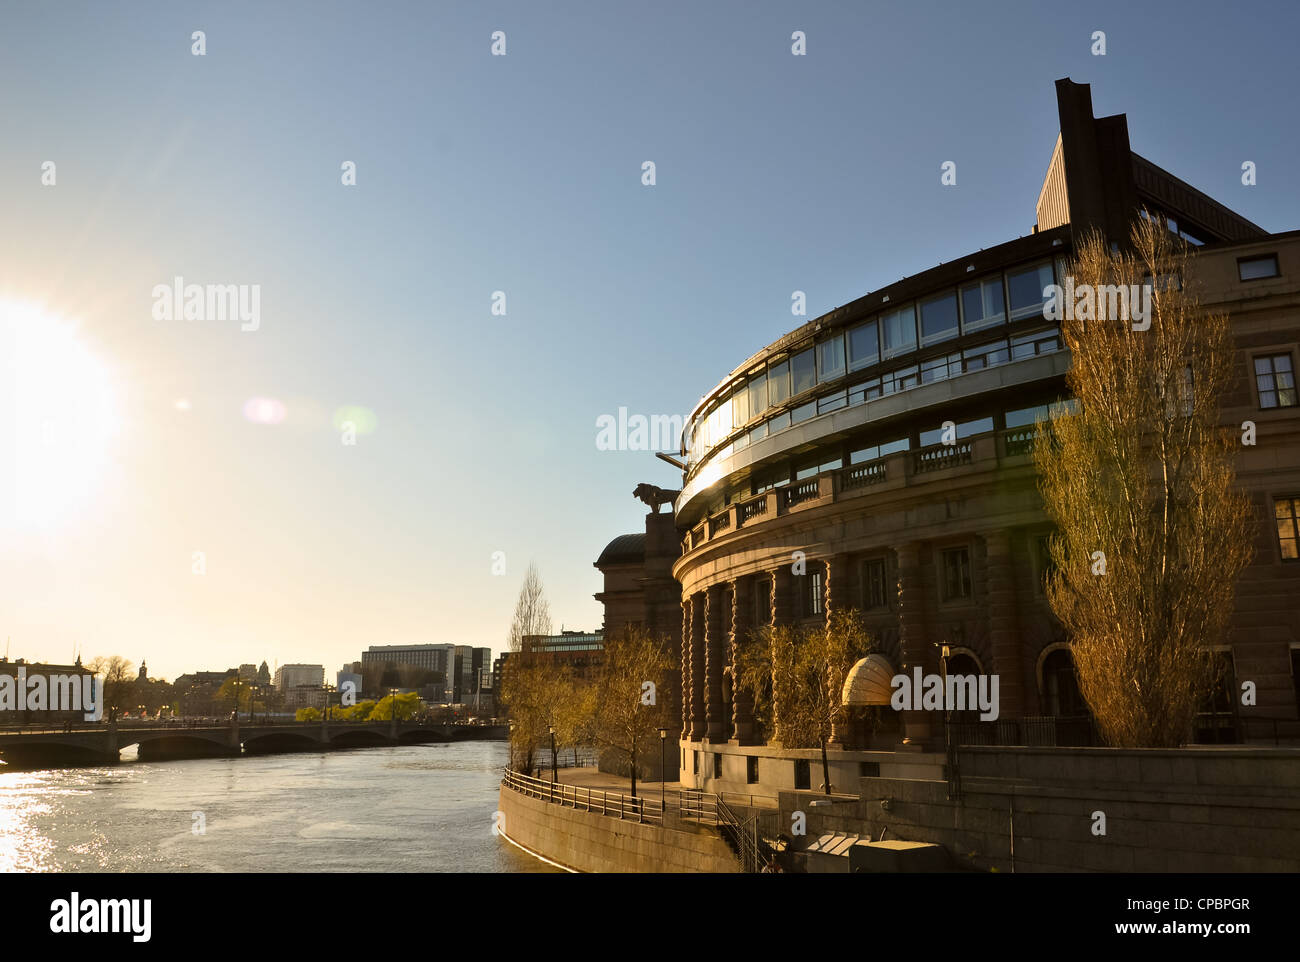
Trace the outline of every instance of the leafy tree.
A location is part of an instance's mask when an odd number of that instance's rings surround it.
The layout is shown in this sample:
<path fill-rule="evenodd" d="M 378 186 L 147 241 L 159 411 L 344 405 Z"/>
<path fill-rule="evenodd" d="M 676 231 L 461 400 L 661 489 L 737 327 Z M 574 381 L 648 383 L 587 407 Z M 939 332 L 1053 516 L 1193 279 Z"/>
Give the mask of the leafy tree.
<path fill-rule="evenodd" d="M 606 639 L 604 657 L 595 687 L 596 707 L 594 733 L 597 741 L 624 754 L 629 759 L 632 796 L 636 796 L 638 759 L 640 754 L 658 741 L 658 727 L 668 727 L 669 699 L 667 695 L 672 673 L 676 668 L 676 646 L 670 645 L 664 637 L 651 634 L 639 626 L 629 626 L 621 637 Z"/>
<path fill-rule="evenodd" d="M 820 748 L 823 770 L 822 788 L 828 796 L 832 790 L 827 749 L 834 727 L 846 710 L 841 703 L 844 681 L 853 665 L 873 651 L 875 644 L 856 609 L 832 610 L 826 626 L 767 626 L 757 630 L 754 642 L 739 647 L 735 669 L 735 685 L 753 696 L 756 715 L 772 733 L 772 740 L 788 748 Z"/>
<path fill-rule="evenodd" d="M 414 717 L 422 711 L 424 705 L 416 692 L 408 692 L 395 695 L 387 695 L 374 704 L 367 718 L 372 721 L 383 720 L 392 720 L 395 703 L 398 720 L 408 720 Z"/>
<path fill-rule="evenodd" d="M 506 665 L 502 685 L 502 699 L 508 710 L 511 725 L 510 732 L 512 767 L 521 767 L 528 775 L 533 773 L 535 749 L 542 744 L 549 744 L 549 728 L 556 727 L 558 742 L 574 693 L 574 684 L 571 671 L 567 665 L 557 665 L 544 655 L 528 651 L 512 654 Z M 576 722 L 569 732 L 576 738 L 580 727 Z"/>
<path fill-rule="evenodd" d="M 119 711 L 124 709 L 129 710 L 133 707 L 136 677 L 132 662 L 118 655 L 96 657 L 85 665 L 93 673 L 101 677 L 104 703 L 110 721 L 115 720 Z"/>
<path fill-rule="evenodd" d="M 1079 304 L 1061 323 L 1062 337 L 1073 358 L 1067 382 L 1078 408 L 1041 426 L 1035 452 L 1045 510 L 1060 532 L 1049 543 L 1054 570 L 1046 588 L 1052 609 L 1070 634 L 1080 689 L 1105 740 L 1118 747 L 1167 747 L 1180 745 L 1189 737 L 1198 708 L 1213 686 L 1217 673 L 1209 647 L 1223 640 L 1233 605 L 1236 579 L 1251 557 L 1252 518 L 1249 501 L 1234 485 L 1235 430 L 1221 428 L 1219 400 L 1233 377 L 1234 350 L 1227 315 L 1203 313 L 1193 291 L 1187 291 L 1189 255 L 1186 245 L 1169 232 L 1163 220 L 1147 218 L 1134 226 L 1131 252 L 1111 252 L 1096 234 L 1085 243 L 1072 267 L 1075 286 L 1153 284 L 1149 316 L 1145 321 L 1106 298 Z M 1172 276 L 1182 284 L 1154 283 Z"/>
<path fill-rule="evenodd" d="M 295 713 L 295 720 L 302 722 L 320 721 L 321 717 L 321 711 L 313 706 L 298 708 Z"/>

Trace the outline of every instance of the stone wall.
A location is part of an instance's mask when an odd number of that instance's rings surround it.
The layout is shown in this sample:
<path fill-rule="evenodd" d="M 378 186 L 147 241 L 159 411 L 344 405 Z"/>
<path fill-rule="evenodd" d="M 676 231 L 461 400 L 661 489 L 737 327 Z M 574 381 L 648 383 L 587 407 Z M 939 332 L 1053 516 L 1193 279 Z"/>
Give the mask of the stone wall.
<path fill-rule="evenodd" d="M 740 865 L 724 841 L 711 832 L 677 824 L 670 810 L 668 825 L 641 824 L 634 821 L 568 807 L 523 795 L 502 785 L 498 807 L 504 815 L 504 834 L 514 842 L 563 866 L 583 872 L 648 872 L 739 873 Z"/>
<path fill-rule="evenodd" d="M 838 832 L 944 844 L 959 865 L 986 871 L 1300 872 L 1300 749 L 1235 749 L 1123 750 L 1088 748 L 980 748 L 960 750 L 961 801 L 949 800 L 949 782 L 929 779 L 860 778 L 861 799 L 811 806 L 815 793 L 783 791 L 780 796 L 781 824 L 788 827 L 795 809 L 807 813 L 807 836 Z M 1105 815 L 1105 835 L 1094 834 L 1098 811 Z"/>

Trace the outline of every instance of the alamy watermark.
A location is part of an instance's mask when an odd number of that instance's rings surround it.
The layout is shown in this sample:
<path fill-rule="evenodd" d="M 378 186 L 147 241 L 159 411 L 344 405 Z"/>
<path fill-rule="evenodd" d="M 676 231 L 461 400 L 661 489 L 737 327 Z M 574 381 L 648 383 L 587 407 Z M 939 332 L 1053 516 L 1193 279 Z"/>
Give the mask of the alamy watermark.
<path fill-rule="evenodd" d="M 28 674 L 26 666 L 18 666 L 16 675 L 0 674 L 0 711 L 25 711 L 82 712 L 85 721 L 98 721 L 102 718 L 103 704 L 103 682 L 96 676 L 88 673 L 70 674 Z"/>
<path fill-rule="evenodd" d="M 999 677 L 995 675 L 966 675 L 950 674 L 945 677 L 937 674 L 924 674 L 918 665 L 912 675 L 898 674 L 891 679 L 891 686 L 894 690 L 890 703 L 895 710 L 904 711 L 930 710 L 959 711 L 979 709 L 981 721 L 995 721 L 999 714 Z"/>
<path fill-rule="evenodd" d="M 237 320 L 241 322 L 240 330 L 247 332 L 256 331 L 260 326 L 260 284 L 246 285 L 186 284 L 181 276 L 175 276 L 171 285 L 156 284 L 150 293 L 153 298 L 152 317 L 157 320 Z"/>
<path fill-rule="evenodd" d="M 1066 275 L 1064 287 L 1053 283 L 1042 290 L 1045 298 L 1043 317 L 1050 320 L 1132 319 L 1132 331 L 1146 331 L 1150 326 L 1152 288 L 1151 284 L 1133 285 L 1075 285 L 1073 277 Z"/>
<path fill-rule="evenodd" d="M 617 416 L 602 413 L 596 420 L 596 449 L 602 451 L 674 451 L 678 449 L 686 418 L 681 415 L 654 415 L 628 414 L 627 407 L 619 407 Z"/>

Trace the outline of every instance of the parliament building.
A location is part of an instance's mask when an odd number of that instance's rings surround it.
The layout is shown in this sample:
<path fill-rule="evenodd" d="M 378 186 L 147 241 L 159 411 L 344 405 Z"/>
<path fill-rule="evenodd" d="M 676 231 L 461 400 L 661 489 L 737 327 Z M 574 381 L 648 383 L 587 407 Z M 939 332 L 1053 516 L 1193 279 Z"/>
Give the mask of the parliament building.
<path fill-rule="evenodd" d="M 1044 319 L 1044 287 L 1063 282 L 1065 264 L 1090 230 L 1122 243 L 1142 209 L 1161 215 L 1195 250 L 1189 268 L 1204 309 L 1230 315 L 1240 376 L 1221 404 L 1224 424 L 1256 423 L 1257 443 L 1241 449 L 1236 473 L 1256 512 L 1254 560 L 1240 577 L 1230 632 L 1219 648 L 1237 683 L 1254 681 L 1258 704 L 1245 709 L 1226 696 L 1198 729 L 1196 740 L 1300 744 L 1300 415 L 1295 378 L 1300 330 L 1300 231 L 1269 233 L 1130 149 L 1125 115 L 1094 118 L 1089 87 L 1066 80 L 1056 82 L 1060 129 L 1039 193 L 1033 233 L 906 277 L 806 323 L 740 363 L 705 394 L 688 421 L 683 438 L 684 476 L 672 515 L 647 517 L 647 532 L 615 538 L 596 563 L 605 577 L 606 639 L 631 622 L 659 631 L 681 646 L 680 759 L 682 780 L 713 791 L 767 792 L 808 786 L 820 780 L 819 752 L 765 744 L 748 698 L 731 683 L 734 654 L 760 625 L 822 624 L 836 608 L 857 608 L 878 641 L 877 673 L 939 672 L 944 647 L 947 673 L 999 676 L 999 720 L 974 726 L 989 745 L 1088 745 L 1095 736 L 1074 677 L 1069 640 L 1049 608 L 1043 586 L 1051 526 L 1042 509 L 1032 454 L 1036 421 L 1067 398 L 1065 376 L 1071 363 L 1055 323 Z M 923 777 L 944 758 L 943 713 L 873 708 L 878 700 L 850 708 L 833 739 L 834 780 L 850 781 L 864 773 Z M 956 444 L 940 443 L 944 422 L 956 425 Z"/>

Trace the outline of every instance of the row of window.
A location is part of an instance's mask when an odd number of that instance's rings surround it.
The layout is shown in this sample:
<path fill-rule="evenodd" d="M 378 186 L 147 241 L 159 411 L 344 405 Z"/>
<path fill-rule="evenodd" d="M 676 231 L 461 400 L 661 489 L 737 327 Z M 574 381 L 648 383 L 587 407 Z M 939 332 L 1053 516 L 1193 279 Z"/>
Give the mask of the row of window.
<path fill-rule="evenodd" d="M 861 404 L 930 383 L 1018 360 L 1059 351 L 1061 347 L 1059 328 L 1052 327 L 1001 339 L 918 364 L 914 363 L 810 400 L 806 403 L 762 421 L 718 451 L 715 456 L 725 458 L 770 435 L 823 414 Z M 691 450 L 691 463 L 694 467 L 710 453 L 711 428 L 697 431 Z M 716 427 L 718 441 L 732 432 L 719 422 Z"/>
<path fill-rule="evenodd" d="M 733 489 L 723 501 L 714 505 L 709 515 L 717 515 L 730 503 L 739 502 L 769 491 L 812 478 L 822 473 L 875 461 L 893 454 L 912 450 L 913 440 L 908 437 L 880 440 L 864 437 L 839 448 L 824 451 L 803 460 L 792 460 L 755 475 L 747 485 Z M 1009 410 L 1003 412 L 1003 423 L 1008 430 L 1032 426 L 1038 421 L 1047 421 L 1061 410 L 1071 410 L 1075 404 L 1072 400 L 1049 405 L 1045 404 Z M 955 438 L 959 440 L 994 431 L 997 426 L 993 415 L 955 424 Z M 918 433 L 917 440 L 922 447 L 938 444 L 944 439 L 942 426 Z"/>
<path fill-rule="evenodd" d="M 794 768 L 794 786 L 796 790 L 809 790 L 811 783 L 811 765 L 809 759 L 798 759 L 790 760 L 774 758 L 768 760 L 769 764 L 792 764 Z M 759 756 L 745 756 L 746 764 L 746 784 L 759 784 Z M 879 777 L 880 773 L 879 762 L 859 762 L 859 773 L 861 777 Z M 712 753 L 712 778 L 717 779 L 723 778 L 723 755 L 719 753 Z M 692 770 L 695 775 L 700 774 L 700 750 L 692 750 Z M 682 748 L 681 766 L 684 770 L 686 762 L 686 749 Z"/>
<path fill-rule="evenodd" d="M 1006 323 L 1043 316 L 1044 289 L 1054 283 L 1053 263 L 1045 262 L 983 278 L 931 297 L 888 310 L 867 321 L 832 335 L 796 353 L 751 371 L 746 380 L 694 421 L 688 430 L 687 453 L 692 464 L 698 463 L 709 450 L 768 409 L 815 387 L 880 363 L 953 338 Z M 1041 353 L 1022 337 L 989 345 L 941 360 L 947 370 L 943 377 Z M 813 401 L 798 411 L 820 412 Z M 991 355 L 981 364 L 977 358 L 982 349 Z M 901 390 L 919 383 L 915 381 L 894 388 Z M 912 365 L 912 377 L 918 377 L 917 366 Z M 1063 260 L 1056 267 L 1063 272 Z M 877 390 L 890 391 L 877 384 Z"/>

